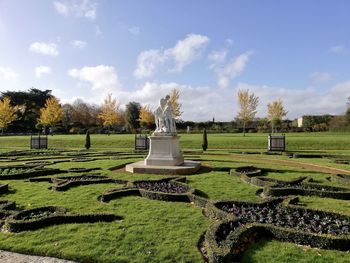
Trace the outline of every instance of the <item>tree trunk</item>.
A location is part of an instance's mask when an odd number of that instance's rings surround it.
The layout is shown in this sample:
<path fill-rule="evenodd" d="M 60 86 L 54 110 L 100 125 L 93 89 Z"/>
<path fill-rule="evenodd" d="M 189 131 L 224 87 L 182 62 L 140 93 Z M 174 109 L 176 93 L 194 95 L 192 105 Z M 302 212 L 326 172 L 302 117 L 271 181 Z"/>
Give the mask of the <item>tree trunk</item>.
<path fill-rule="evenodd" d="M 243 122 L 243 136 L 245 136 L 245 128 L 246 124 L 247 123 Z"/>

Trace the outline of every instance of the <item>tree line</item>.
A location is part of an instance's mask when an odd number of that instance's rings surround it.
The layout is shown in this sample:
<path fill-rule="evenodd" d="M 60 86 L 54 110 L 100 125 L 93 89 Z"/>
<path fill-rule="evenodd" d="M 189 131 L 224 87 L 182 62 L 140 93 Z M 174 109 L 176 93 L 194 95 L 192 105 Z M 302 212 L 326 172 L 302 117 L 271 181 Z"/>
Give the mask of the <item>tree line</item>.
<path fill-rule="evenodd" d="M 153 110 L 149 105 L 142 105 L 137 102 L 129 102 L 126 106 L 125 111 L 121 109 L 120 105 L 114 97 L 110 94 L 106 97 L 101 105 L 87 103 L 80 99 L 76 100 L 72 103 L 61 104 L 58 98 L 54 97 L 50 90 L 43 91 L 33 88 L 27 91 L 7 91 L 2 93 L 0 97 L 0 128 L 2 132 L 15 133 L 20 133 L 27 132 L 34 133 L 43 131 L 45 133 L 84 133 L 88 130 L 93 133 L 128 132 L 136 133 L 144 130 L 148 131 L 155 128 Z M 175 89 L 170 92 L 170 100 L 174 109 L 174 117 L 178 118 L 182 115 L 179 99 L 180 95 L 179 90 Z"/>
<path fill-rule="evenodd" d="M 34 133 L 38 132 L 51 133 L 84 133 L 88 130 L 92 133 L 103 133 L 120 132 L 136 133 L 152 131 L 155 127 L 153 111 L 149 105 L 142 105 L 136 101 L 129 102 L 123 110 L 117 100 L 110 94 L 106 97 L 101 105 L 87 103 L 79 98 L 72 103 L 61 104 L 58 98 L 54 97 L 50 90 L 40 90 L 33 88 L 27 91 L 10 91 L 2 92 L 0 99 L 0 129 L 9 133 Z M 182 114 L 180 99 L 180 93 L 178 89 L 173 89 L 170 94 L 170 100 L 174 110 L 174 116 L 178 121 L 178 130 L 185 130 L 189 127 L 193 130 L 205 130 L 217 132 L 238 132 L 242 131 L 244 136 L 247 128 L 249 132 L 301 131 L 296 129 L 292 121 L 282 119 L 288 114 L 284 107 L 282 100 L 278 99 L 267 104 L 267 118 L 256 118 L 259 99 L 256 95 L 248 90 L 240 90 L 236 93 L 239 109 L 234 122 L 217 122 L 213 121 L 201 122 L 182 121 L 180 118 Z M 350 96 L 347 103 L 347 109 L 346 114 L 334 117 L 329 115 L 321 116 L 304 116 L 304 131 L 350 131 Z"/>

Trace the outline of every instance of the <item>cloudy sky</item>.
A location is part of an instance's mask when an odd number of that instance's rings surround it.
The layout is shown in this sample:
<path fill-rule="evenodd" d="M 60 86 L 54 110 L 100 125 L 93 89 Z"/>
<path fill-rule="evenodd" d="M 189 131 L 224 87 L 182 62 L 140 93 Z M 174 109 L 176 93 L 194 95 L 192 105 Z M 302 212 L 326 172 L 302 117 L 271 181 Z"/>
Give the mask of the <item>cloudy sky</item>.
<path fill-rule="evenodd" d="M 88 0 L 0 0 L 0 91 L 13 90 L 26 90 L 32 87 L 44 90 L 49 88 L 63 102 L 71 102 L 77 98 L 99 104 L 108 93 L 112 93 L 122 105 L 135 101 L 156 107 L 160 98 L 174 88 L 180 89 L 184 120 L 204 121 L 214 119 L 222 121 L 233 120 L 238 110 L 236 96 L 238 89 L 249 89 L 261 98 L 257 116 L 266 117 L 266 103 L 280 98 L 284 103 L 290 119 L 306 114 L 339 114 L 345 111 L 347 98 L 350 94 L 350 1 L 341 0 L 277 1 L 191 0 L 130 0 L 126 1 Z"/>

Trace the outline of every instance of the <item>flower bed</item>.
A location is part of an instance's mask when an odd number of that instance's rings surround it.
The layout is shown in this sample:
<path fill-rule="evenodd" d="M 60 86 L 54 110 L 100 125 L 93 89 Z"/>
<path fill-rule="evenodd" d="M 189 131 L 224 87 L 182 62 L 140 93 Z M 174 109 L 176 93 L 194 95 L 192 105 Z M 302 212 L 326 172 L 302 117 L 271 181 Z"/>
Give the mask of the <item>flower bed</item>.
<path fill-rule="evenodd" d="M 230 171 L 230 175 L 233 175 L 238 176 L 243 174 L 249 177 L 258 176 L 260 176 L 262 171 L 259 169 L 253 166 L 242 166 L 244 167 L 239 167 L 235 169 L 231 169 Z"/>
<path fill-rule="evenodd" d="M 150 199 L 168 201 L 172 201 L 189 202 L 194 198 L 192 198 L 194 191 L 187 185 L 181 182 L 175 178 L 169 178 L 165 179 L 149 181 L 145 180 L 140 181 L 128 182 L 125 188 L 119 189 L 114 189 L 106 192 L 98 198 L 103 202 L 107 202 L 113 199 L 118 198 L 124 196 L 133 195 L 145 197 Z"/>
<path fill-rule="evenodd" d="M 26 166 L 22 165 L 20 166 L 16 166 L 0 167 L 0 180 L 24 179 L 32 177 L 42 176 L 56 174 L 62 173 L 66 172 L 59 169 L 50 168 L 34 167 Z"/>
<path fill-rule="evenodd" d="M 54 184 L 51 188 L 52 190 L 61 191 L 65 191 L 72 187 L 77 186 L 93 184 L 108 183 L 113 183 L 126 184 L 127 181 L 114 179 L 97 173 L 94 174 L 88 173 L 77 176 L 68 176 L 64 177 L 48 178 L 29 178 L 30 183 L 31 182 L 47 182 L 54 183 Z"/>
<path fill-rule="evenodd" d="M 109 177 L 98 174 L 82 174 L 84 175 L 76 176 L 65 177 L 53 178 L 50 181 L 56 184 L 51 187 L 52 190 L 60 191 L 64 191 L 67 190 L 72 187 L 77 186 L 93 184 L 110 183 L 115 183 L 117 182 L 113 179 Z"/>
<path fill-rule="evenodd" d="M 123 219 L 122 217 L 112 214 L 72 214 L 68 213 L 66 209 L 61 207 L 47 206 L 49 207 L 43 207 L 27 210 L 22 211 L 18 213 L 11 217 L 7 218 L 4 227 L 7 231 L 12 232 L 19 232 L 23 231 L 34 230 L 45 227 L 53 225 L 72 223 L 83 223 L 106 222 L 110 222 Z"/>
<path fill-rule="evenodd" d="M 253 243 L 260 237 L 271 237 L 281 241 L 293 242 L 299 244 L 322 248 L 329 248 L 343 250 L 348 250 L 350 245 L 350 217 L 345 215 L 309 209 L 293 205 L 280 198 L 260 203 L 233 201 L 226 201 L 214 203 L 213 206 L 221 213 L 218 217 L 226 215 L 225 219 L 212 225 L 206 232 L 204 246 L 209 262 L 227 262 L 238 261 L 241 255 L 247 247 Z"/>
<path fill-rule="evenodd" d="M 95 168 L 71 168 L 67 169 L 67 172 L 78 173 L 88 172 L 96 170 L 100 170 L 102 168 L 97 167 Z"/>

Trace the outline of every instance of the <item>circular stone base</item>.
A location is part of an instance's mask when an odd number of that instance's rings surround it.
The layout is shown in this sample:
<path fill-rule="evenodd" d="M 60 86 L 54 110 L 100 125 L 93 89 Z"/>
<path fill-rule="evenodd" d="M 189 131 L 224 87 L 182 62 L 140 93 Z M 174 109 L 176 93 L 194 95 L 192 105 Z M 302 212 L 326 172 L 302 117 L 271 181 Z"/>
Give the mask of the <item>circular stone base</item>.
<path fill-rule="evenodd" d="M 125 166 L 125 170 L 128 172 L 135 173 L 156 174 L 163 175 L 188 175 L 196 173 L 200 168 L 202 163 L 194 161 L 186 160 L 185 160 L 183 164 L 179 166 L 163 166 L 149 165 L 145 165 L 145 162 L 143 161 L 136 162 Z"/>

